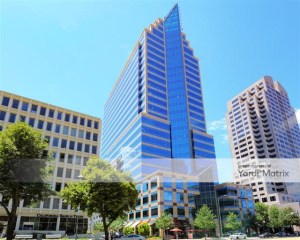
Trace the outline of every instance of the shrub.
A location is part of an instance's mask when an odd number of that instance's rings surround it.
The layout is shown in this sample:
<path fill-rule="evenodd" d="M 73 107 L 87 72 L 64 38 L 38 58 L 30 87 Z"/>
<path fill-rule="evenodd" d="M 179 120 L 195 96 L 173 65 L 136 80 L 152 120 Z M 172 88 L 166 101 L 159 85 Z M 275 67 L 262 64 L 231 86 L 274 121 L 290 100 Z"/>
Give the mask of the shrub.
<path fill-rule="evenodd" d="M 138 233 L 143 236 L 149 236 L 150 232 L 150 226 L 146 223 L 139 225 L 138 228 Z"/>
<path fill-rule="evenodd" d="M 129 226 L 130 227 L 125 227 L 123 230 L 123 234 L 126 235 L 135 233 L 134 232 L 134 228 Z"/>

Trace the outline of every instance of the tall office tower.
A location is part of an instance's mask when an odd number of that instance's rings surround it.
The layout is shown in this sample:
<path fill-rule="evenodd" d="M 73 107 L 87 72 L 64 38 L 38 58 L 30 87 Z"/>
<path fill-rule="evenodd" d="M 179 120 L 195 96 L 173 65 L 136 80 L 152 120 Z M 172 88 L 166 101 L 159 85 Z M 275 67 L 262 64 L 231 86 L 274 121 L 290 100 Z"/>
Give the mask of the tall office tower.
<path fill-rule="evenodd" d="M 296 159 L 300 157 L 300 133 L 294 110 L 289 101 L 288 95 L 279 82 L 273 81 L 271 77 L 266 76 L 261 79 L 228 102 L 227 123 L 232 156 L 235 169 L 239 166 L 255 166 L 259 162 L 265 161 L 270 162 L 272 167 L 278 167 L 274 170 L 291 170 L 299 169 L 299 161 Z M 300 191 L 299 185 L 293 183 L 286 177 L 282 182 L 278 181 L 274 182 L 262 174 L 258 176 L 243 174 L 236 172 L 235 177 L 235 181 L 243 184 L 248 184 L 252 186 L 255 201 L 263 202 L 271 204 L 280 204 L 300 200 Z M 268 161 L 260 159 L 269 159 Z M 254 167 L 251 171 L 255 171 Z M 244 170 L 249 171 L 246 169 L 239 169 Z"/>
<path fill-rule="evenodd" d="M 22 121 L 41 131 L 44 137 L 49 140 L 49 152 L 53 153 L 54 160 L 52 164 L 53 168 L 53 176 L 48 179 L 54 190 L 58 192 L 70 181 L 76 181 L 87 161 L 93 155 L 100 156 L 100 147 L 101 119 L 31 99 L 6 92 L 0 90 L 0 131 L 4 130 L 7 126 L 18 121 Z M 82 212 L 76 213 L 57 196 L 52 196 L 44 201 L 35 205 L 29 205 L 23 201 L 19 204 L 17 222 L 15 230 L 19 233 L 24 232 L 38 232 L 68 234 L 74 234 L 75 224 L 75 215 L 79 216 L 78 233 L 86 233 L 88 226 L 88 217 Z M 7 218 L 4 209 L 0 207 L 0 222 L 6 225 Z"/>
<path fill-rule="evenodd" d="M 194 56 L 194 52 L 181 28 L 178 6 L 177 3 L 164 19 L 160 18 L 143 31 L 109 97 L 105 105 L 104 112 L 102 142 L 102 157 L 109 160 L 124 170 L 130 171 L 135 180 L 141 182 L 148 176 L 158 170 L 173 172 L 187 173 L 196 169 L 199 162 L 193 160 L 197 158 L 215 158 L 215 154 L 213 137 L 207 133 L 205 121 L 205 117 L 198 59 Z M 211 188 L 208 195 L 202 194 L 202 202 L 214 207 L 215 196 L 212 182 L 209 186 L 201 186 L 205 189 Z M 150 203 L 152 208 L 156 207 L 152 214 L 160 214 L 162 208 L 157 209 L 157 205 L 147 200 L 147 207 Z M 134 219 L 151 218 L 151 210 L 149 214 Z M 163 196 L 159 201 L 164 205 Z M 144 190 L 148 195 L 148 186 Z M 185 218 L 189 216 L 182 214 Z"/>

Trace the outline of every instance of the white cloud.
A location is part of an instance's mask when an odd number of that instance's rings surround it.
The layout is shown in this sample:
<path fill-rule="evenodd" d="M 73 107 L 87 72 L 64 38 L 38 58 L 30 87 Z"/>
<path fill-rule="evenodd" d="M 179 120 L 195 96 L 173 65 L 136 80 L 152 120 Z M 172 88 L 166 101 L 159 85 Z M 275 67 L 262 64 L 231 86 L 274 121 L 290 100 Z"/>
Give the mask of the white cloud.
<path fill-rule="evenodd" d="M 222 144 L 225 144 L 229 142 L 228 134 L 222 134 L 220 135 L 222 140 L 221 141 Z"/>
<path fill-rule="evenodd" d="M 300 109 L 295 109 L 295 112 L 298 124 L 300 125 Z"/>
<path fill-rule="evenodd" d="M 223 118 L 220 120 L 216 120 L 208 123 L 208 131 L 226 130 L 227 128 L 226 124 L 226 120 L 227 119 Z"/>

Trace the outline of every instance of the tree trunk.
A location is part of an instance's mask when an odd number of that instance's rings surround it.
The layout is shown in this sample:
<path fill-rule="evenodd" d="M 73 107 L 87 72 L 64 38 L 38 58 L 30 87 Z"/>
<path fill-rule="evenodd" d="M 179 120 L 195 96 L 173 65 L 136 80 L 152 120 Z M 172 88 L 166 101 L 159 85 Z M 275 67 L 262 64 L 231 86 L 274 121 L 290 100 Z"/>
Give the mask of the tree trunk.
<path fill-rule="evenodd" d="M 106 222 L 106 218 L 104 217 L 102 217 L 103 225 L 105 236 L 105 240 L 109 240 L 109 235 L 108 226 Z"/>
<path fill-rule="evenodd" d="M 14 233 L 16 222 L 16 214 L 19 202 L 18 200 L 18 196 L 15 195 L 13 199 L 12 197 L 12 208 L 10 214 L 8 214 L 7 232 L 6 233 L 7 235 L 6 240 L 12 240 L 14 237 Z"/>

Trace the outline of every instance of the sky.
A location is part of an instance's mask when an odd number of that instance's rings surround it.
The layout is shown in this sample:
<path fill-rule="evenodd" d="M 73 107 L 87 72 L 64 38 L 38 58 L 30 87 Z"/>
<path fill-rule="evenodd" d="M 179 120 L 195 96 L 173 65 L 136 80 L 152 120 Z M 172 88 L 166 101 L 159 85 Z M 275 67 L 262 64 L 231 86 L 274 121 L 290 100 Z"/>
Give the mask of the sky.
<path fill-rule="evenodd" d="M 140 1 L 78 1 L 27 1 L 1 0 L 0 5 L 0 89 L 17 94 L 102 118 L 104 105 L 115 82 L 118 78 L 134 46 L 143 30 L 159 17 L 163 18 L 177 1 Z M 200 1 L 183 0 L 178 2 L 181 14 L 182 27 L 196 55 L 200 60 L 200 67 L 208 132 L 214 135 L 219 168 L 220 182 L 231 180 L 231 167 L 230 152 L 225 121 L 226 105 L 228 101 L 265 75 L 272 76 L 274 80 L 279 80 L 288 92 L 290 99 L 300 122 L 300 1 L 276 0 L 247 1 L 221 0 Z"/>

